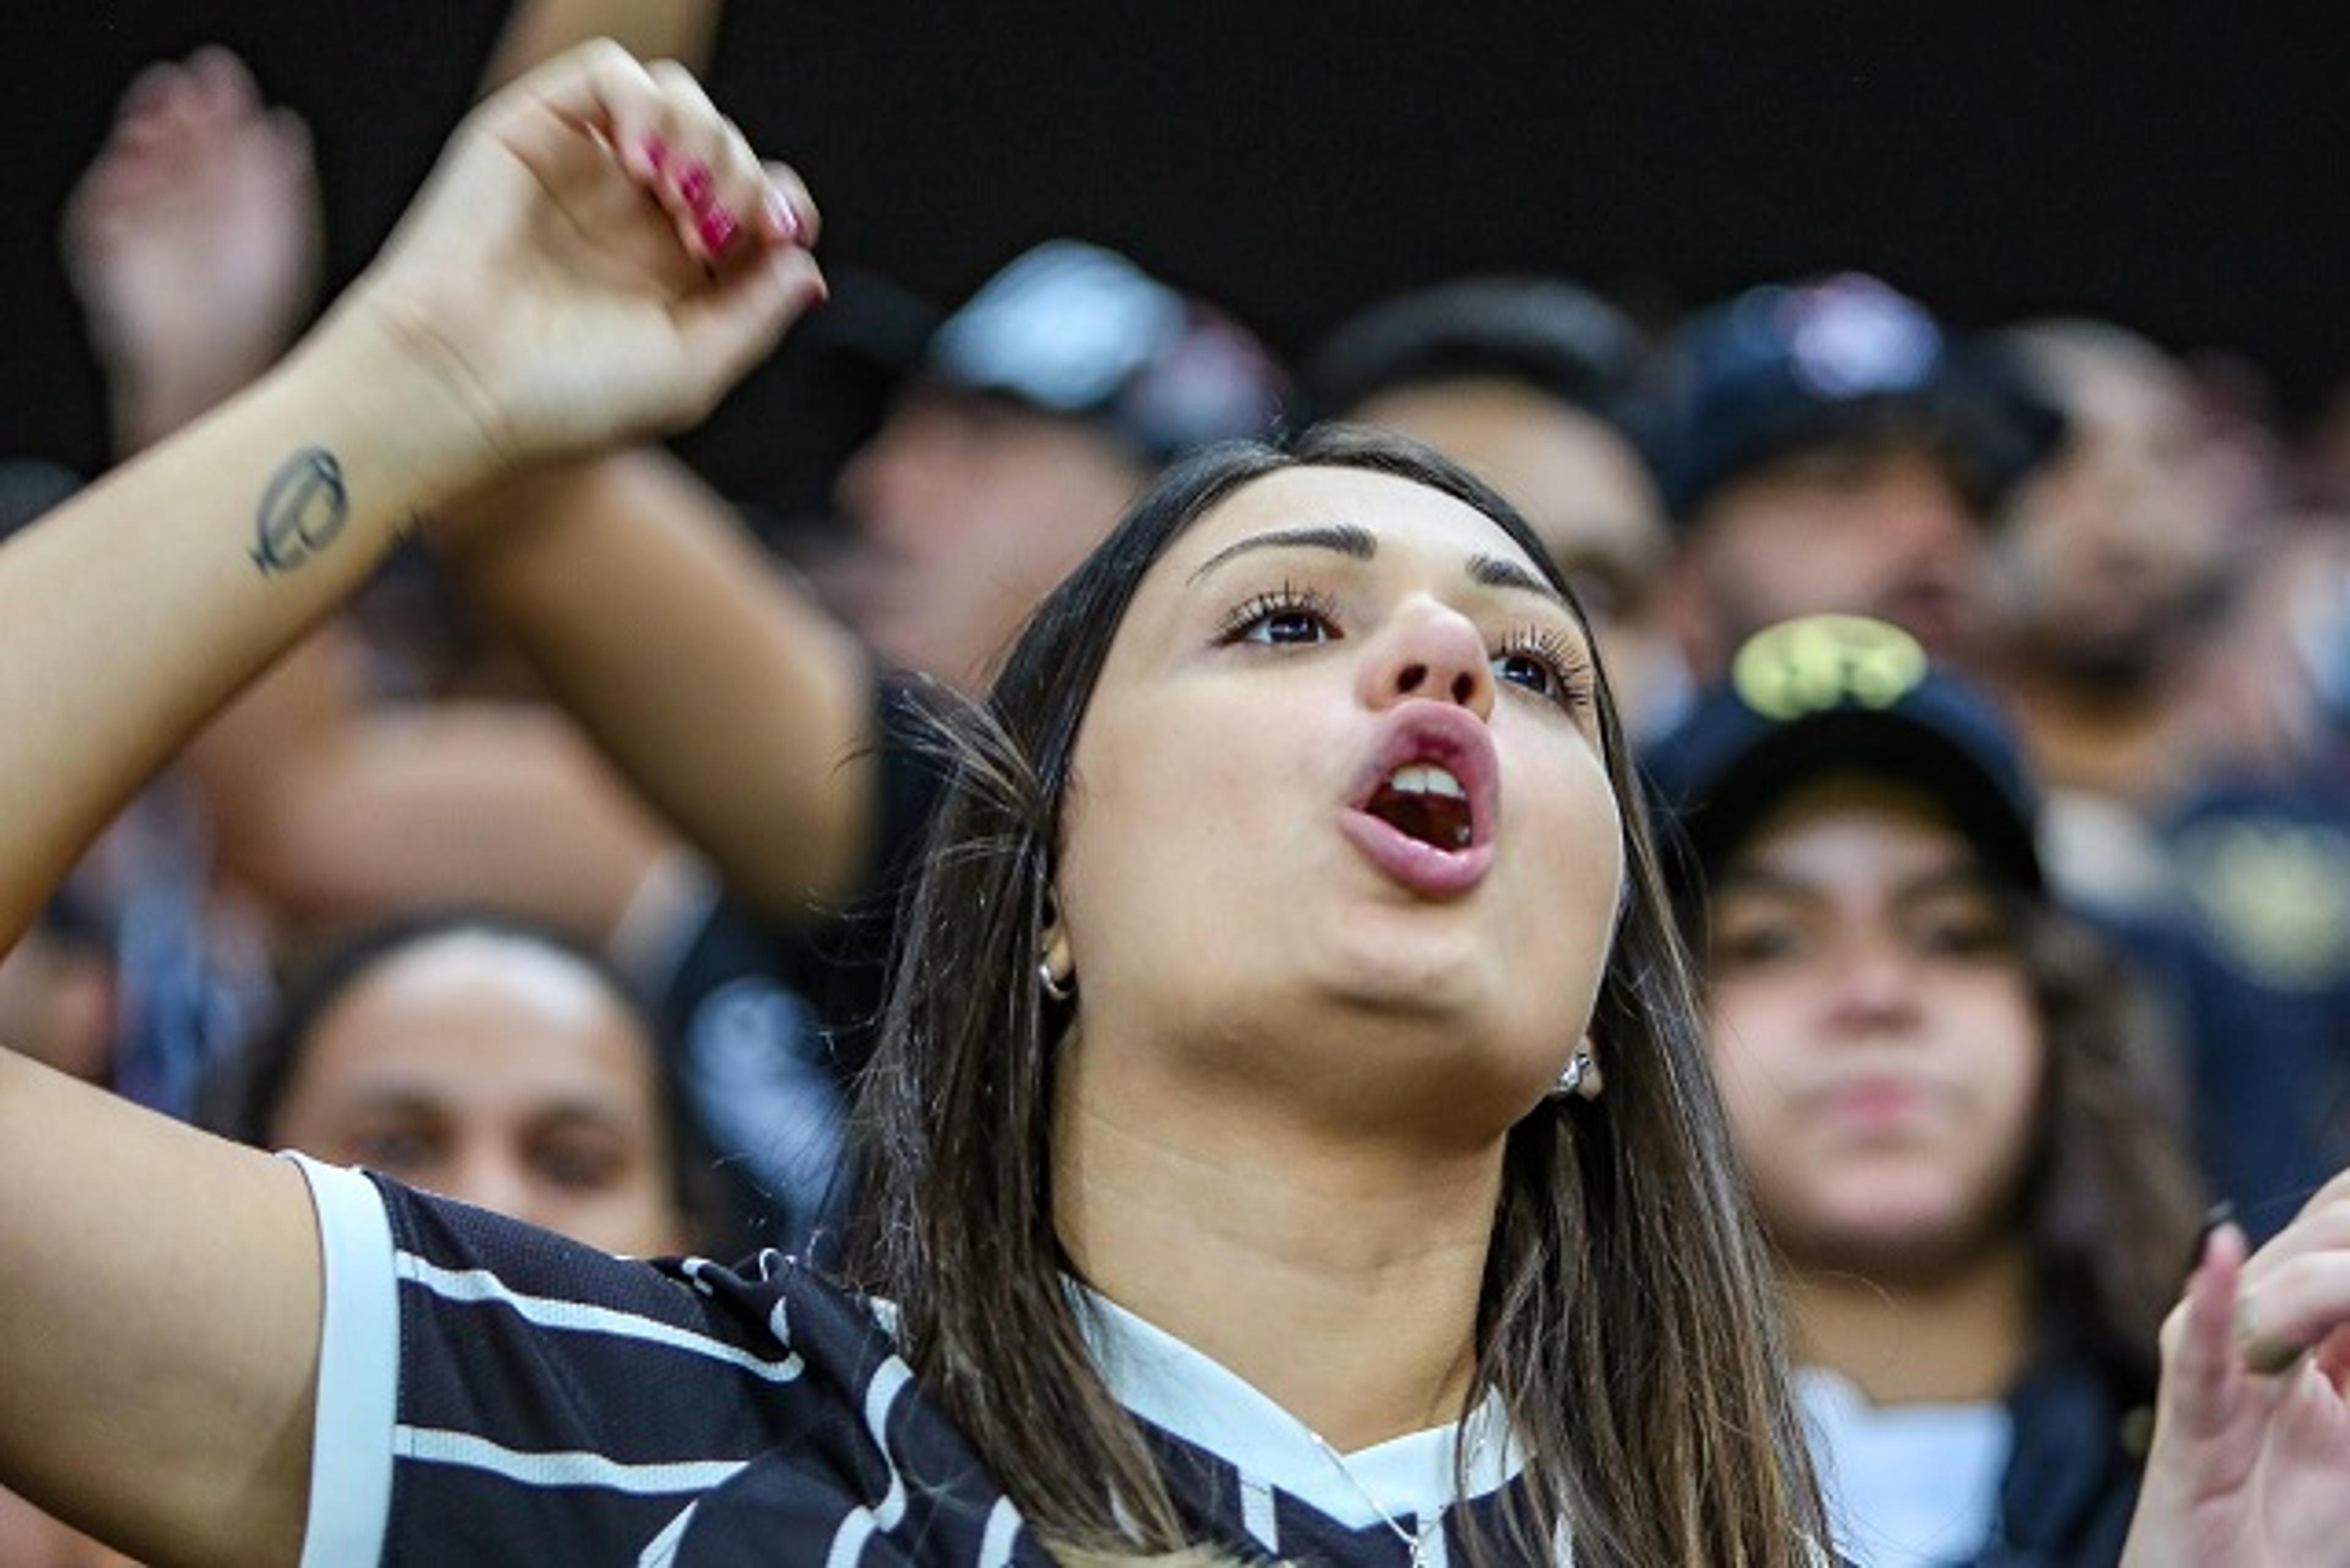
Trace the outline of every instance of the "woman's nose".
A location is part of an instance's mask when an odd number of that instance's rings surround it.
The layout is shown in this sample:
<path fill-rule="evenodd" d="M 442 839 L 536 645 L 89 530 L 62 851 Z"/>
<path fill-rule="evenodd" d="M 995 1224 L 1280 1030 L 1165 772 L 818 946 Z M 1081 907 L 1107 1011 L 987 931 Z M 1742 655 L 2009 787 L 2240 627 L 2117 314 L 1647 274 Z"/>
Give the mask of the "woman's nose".
<path fill-rule="evenodd" d="M 1842 956 L 1836 977 L 1835 995 L 1839 1018 L 1872 1031 L 1908 1024 L 1918 1015 L 1919 978 L 1916 967 L 1896 944 L 1881 940 L 1853 943 Z"/>
<path fill-rule="evenodd" d="M 1470 710 L 1482 719 L 1491 717 L 1494 678 L 1482 635 L 1471 620 L 1445 606 L 1430 603 L 1403 608 L 1388 630 L 1378 653 L 1367 668 L 1367 699 L 1373 707 L 1384 707 L 1404 700 L 1420 698 L 1453 703 Z"/>

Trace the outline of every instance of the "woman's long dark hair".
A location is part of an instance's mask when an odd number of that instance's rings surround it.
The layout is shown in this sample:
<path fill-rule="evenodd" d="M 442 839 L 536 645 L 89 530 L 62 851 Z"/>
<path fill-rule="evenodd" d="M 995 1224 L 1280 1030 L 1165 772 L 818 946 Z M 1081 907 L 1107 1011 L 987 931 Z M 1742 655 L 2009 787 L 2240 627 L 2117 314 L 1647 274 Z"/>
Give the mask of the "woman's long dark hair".
<path fill-rule="evenodd" d="M 1041 941 L 1077 733 L 1112 639 L 1146 571 L 1189 526 L 1247 483 L 1295 465 L 1369 470 L 1424 485 L 1478 508 L 1565 588 L 1523 522 L 1496 493 L 1421 447 L 1365 432 L 1326 430 L 1285 452 L 1247 443 L 1216 449 L 1171 470 L 1035 614 L 983 708 L 948 726 L 955 769 L 910 903 L 867 1104 L 874 1132 L 868 1220 L 857 1252 L 859 1283 L 900 1303 L 908 1357 L 1044 1539 L 1088 1552 L 1169 1553 L 1188 1542 L 1136 1426 L 1097 1376 L 1065 1278 L 1072 1270 L 1055 1227 L 1052 1144 L 1058 1046 L 1073 1020 L 1036 982 Z M 1651 1568 L 1669 1563 L 1772 1568 L 1814 1561 L 1824 1534 L 1801 1430 L 1787 1392 L 1777 1288 L 1745 1204 L 1707 1061 L 1690 981 L 1605 680 L 1600 698 L 1607 768 L 1622 815 L 1629 894 L 1590 1028 L 1607 1074 L 1604 1096 L 1546 1101 L 1510 1131 L 1477 1328 L 1471 1404 L 1498 1391 L 1529 1454 L 1530 1503 L 1503 1540 L 1471 1543 L 1478 1556 L 1544 1561 L 1562 1523 L 1582 1568 Z"/>
<path fill-rule="evenodd" d="M 2159 1364 L 2158 1335 L 2164 1317 L 2178 1299 L 2180 1273 L 2200 1221 L 2204 1196 L 2186 1147 L 2176 1100 L 2175 1060 L 2150 1001 L 2109 945 L 2075 918 L 2036 900 L 2020 909 L 2018 949 L 2042 1031 L 2043 1082 L 2016 1218 L 2031 1253 L 2040 1321 L 2132 1376 L 2150 1397 Z"/>

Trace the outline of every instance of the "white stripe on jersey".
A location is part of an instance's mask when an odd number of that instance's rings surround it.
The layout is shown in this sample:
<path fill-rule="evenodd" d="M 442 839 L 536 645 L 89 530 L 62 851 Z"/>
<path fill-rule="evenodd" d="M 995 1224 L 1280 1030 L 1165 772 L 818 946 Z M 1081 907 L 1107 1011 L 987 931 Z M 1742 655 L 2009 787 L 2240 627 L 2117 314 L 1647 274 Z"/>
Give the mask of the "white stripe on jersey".
<path fill-rule="evenodd" d="M 1010 1497 L 1006 1496 L 998 1500 L 989 1515 L 976 1568 L 1009 1568 L 1016 1538 L 1025 1523 Z"/>
<path fill-rule="evenodd" d="M 403 1250 L 395 1254 L 395 1268 L 400 1277 L 415 1282 L 445 1300 L 465 1303 L 500 1303 L 532 1324 L 556 1331 L 604 1334 L 686 1352 L 743 1368 L 771 1383 L 785 1383 L 800 1377 L 805 1364 L 797 1354 L 787 1354 L 780 1362 L 764 1358 L 714 1338 L 639 1314 L 586 1303 L 526 1294 L 511 1289 L 496 1274 L 485 1270 L 452 1271 Z"/>
<path fill-rule="evenodd" d="M 873 1517 L 869 1511 L 860 1508 L 850 1511 L 843 1520 L 832 1541 L 826 1561 L 826 1568 L 856 1568 L 867 1542 L 877 1532 Z"/>
<path fill-rule="evenodd" d="M 639 1557 L 637 1568 L 673 1568 L 677 1552 L 700 1504 L 698 1500 L 690 1504 L 664 1527 Z"/>
<path fill-rule="evenodd" d="M 1243 1474 L 1238 1477 L 1243 1526 L 1249 1535 L 1268 1552 L 1278 1553 L 1280 1546 L 1275 1504 L 1270 1484 L 1257 1478 Z"/>
<path fill-rule="evenodd" d="M 469 1433 L 400 1425 L 394 1429 L 393 1451 L 400 1459 L 483 1470 L 527 1486 L 546 1489 L 591 1487 L 639 1495 L 681 1494 L 707 1491 L 723 1484 L 746 1467 L 748 1459 L 628 1463 L 584 1451 L 528 1452 L 516 1450 Z"/>
<path fill-rule="evenodd" d="M 874 1511 L 876 1525 L 884 1532 L 894 1530 L 903 1518 L 907 1508 L 906 1490 L 895 1456 L 888 1441 L 887 1426 L 889 1412 L 899 1396 L 913 1380 L 910 1368 L 899 1357 L 889 1356 L 877 1367 L 864 1399 L 864 1413 L 867 1425 L 889 1475 L 889 1484 L 884 1499 Z"/>

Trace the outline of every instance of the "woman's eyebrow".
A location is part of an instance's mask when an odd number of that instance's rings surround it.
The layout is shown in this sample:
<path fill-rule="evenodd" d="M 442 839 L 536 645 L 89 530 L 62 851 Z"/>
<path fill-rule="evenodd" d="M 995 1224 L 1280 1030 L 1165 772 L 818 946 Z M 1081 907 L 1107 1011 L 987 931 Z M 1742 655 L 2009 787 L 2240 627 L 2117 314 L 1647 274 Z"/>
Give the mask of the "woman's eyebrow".
<path fill-rule="evenodd" d="M 1377 556 L 1377 537 L 1367 528 L 1350 523 L 1269 531 L 1242 539 L 1216 553 L 1192 573 L 1187 582 L 1194 584 L 1235 556 L 1260 549 L 1305 547 L 1329 550 L 1356 560 L 1367 561 Z"/>
<path fill-rule="evenodd" d="M 1572 607 L 1566 597 L 1554 586 L 1515 561 L 1480 554 L 1471 556 L 1467 565 L 1468 575 L 1472 582 L 1483 587 L 1521 590 L 1534 593 L 1572 614 Z"/>

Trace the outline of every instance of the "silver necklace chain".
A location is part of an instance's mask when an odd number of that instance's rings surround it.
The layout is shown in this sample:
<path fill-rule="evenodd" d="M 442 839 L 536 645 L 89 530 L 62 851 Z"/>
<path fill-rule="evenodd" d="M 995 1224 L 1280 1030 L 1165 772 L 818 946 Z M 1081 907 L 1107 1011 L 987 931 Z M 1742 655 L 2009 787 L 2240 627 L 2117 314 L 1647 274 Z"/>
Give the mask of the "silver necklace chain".
<path fill-rule="evenodd" d="M 1417 1534 L 1406 1529 L 1364 1486 L 1338 1449 L 1312 1428 L 1305 1428 L 1307 1436 L 1366 1505 L 1407 1549 L 1411 1568 L 1424 1568 L 1429 1542 L 1441 1530 L 1445 1511 L 1440 1509 L 1420 1527 Z M 1480 1428 L 1470 1452 L 1466 1468 L 1472 1472 L 1482 1459 L 1489 1434 L 1486 1422 L 1480 1421 Z M 1460 1441 L 1461 1427 L 1455 1426 L 1455 1445 Z"/>

